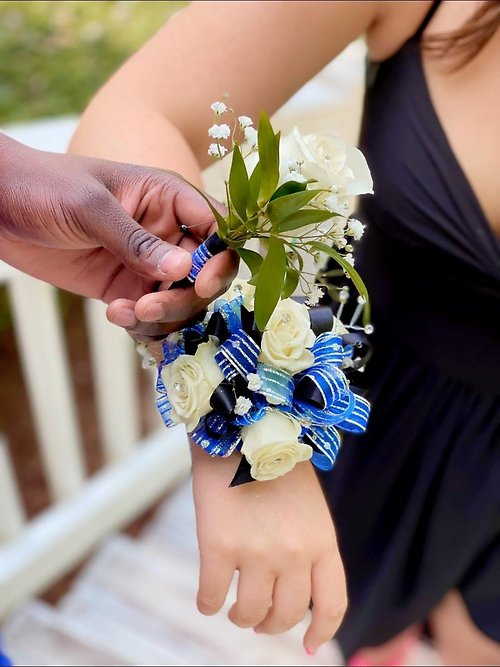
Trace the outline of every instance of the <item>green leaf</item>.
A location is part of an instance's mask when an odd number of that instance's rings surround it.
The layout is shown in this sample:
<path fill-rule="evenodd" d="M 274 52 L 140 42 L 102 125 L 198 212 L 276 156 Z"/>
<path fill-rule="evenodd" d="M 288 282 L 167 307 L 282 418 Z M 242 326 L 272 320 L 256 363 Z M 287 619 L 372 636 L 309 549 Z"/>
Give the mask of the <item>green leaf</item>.
<path fill-rule="evenodd" d="M 267 204 L 266 212 L 274 227 L 278 225 L 292 214 L 302 209 L 322 191 L 320 190 L 305 190 L 280 197 Z M 332 217 L 331 212 L 329 217 Z"/>
<path fill-rule="evenodd" d="M 249 281 L 248 279 L 248 284 L 249 284 L 255 287 L 257 285 L 259 277 L 259 273 L 257 272 Z"/>
<path fill-rule="evenodd" d="M 258 203 L 262 206 L 270 199 L 276 188 L 279 178 L 279 135 L 275 136 L 273 128 L 267 115 L 262 111 L 259 118 L 258 135 L 258 147 L 259 159 L 261 170 L 261 179 L 258 199 Z"/>
<path fill-rule="evenodd" d="M 293 267 L 286 267 L 286 273 L 285 280 L 281 295 L 283 299 L 290 297 L 294 292 L 298 284 L 300 275 L 299 271 Z"/>
<path fill-rule="evenodd" d="M 258 253 L 243 247 L 236 250 L 249 269 L 253 277 L 259 272 L 262 264 L 263 260 L 262 256 Z"/>
<path fill-rule="evenodd" d="M 249 180 L 245 164 L 238 145 L 234 144 L 232 160 L 228 184 L 230 199 L 235 211 L 242 221 L 246 220 L 247 215 L 246 210 L 249 191 Z"/>
<path fill-rule="evenodd" d="M 342 267 L 354 284 L 358 292 L 365 300 L 365 305 L 363 315 L 363 320 L 364 324 L 370 324 L 370 319 L 371 311 L 369 295 L 366 287 L 361 277 L 351 264 L 344 259 L 335 249 L 322 242 L 315 241 L 309 243 L 308 246 L 314 250 L 318 250 L 325 253 L 335 261 Z"/>
<path fill-rule="evenodd" d="M 268 252 L 263 262 L 260 270 L 256 287 L 255 298 L 255 318 L 257 326 L 260 331 L 264 330 L 280 298 L 285 279 L 286 263 L 286 255 L 283 242 L 279 239 L 272 237 L 269 241 Z"/>
<path fill-rule="evenodd" d="M 306 226 L 318 224 L 331 218 L 332 216 L 331 212 L 317 209 L 304 209 L 296 212 L 289 216 L 276 227 L 276 231 L 279 233 L 299 229 Z"/>
<path fill-rule="evenodd" d="M 260 188 L 261 178 L 261 170 L 260 165 L 261 164 L 257 163 L 249 179 L 249 190 L 247 198 L 247 213 L 249 217 L 253 216 L 259 211 L 258 198 Z"/>
<path fill-rule="evenodd" d="M 308 181 L 301 182 L 293 181 L 289 181 L 279 186 L 269 200 L 272 201 L 283 196 L 291 194 L 298 192 L 304 191 L 307 187 Z"/>

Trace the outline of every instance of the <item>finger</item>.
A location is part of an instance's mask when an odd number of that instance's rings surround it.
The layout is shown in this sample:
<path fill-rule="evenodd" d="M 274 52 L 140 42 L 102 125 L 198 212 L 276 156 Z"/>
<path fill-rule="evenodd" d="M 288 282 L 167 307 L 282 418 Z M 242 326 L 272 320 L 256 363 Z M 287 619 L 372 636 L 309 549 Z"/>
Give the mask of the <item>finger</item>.
<path fill-rule="evenodd" d="M 191 258 L 188 252 L 159 238 L 145 229 L 141 225 L 128 215 L 110 193 L 106 191 L 106 198 L 100 201 L 100 208 L 89 207 L 84 220 L 85 230 L 90 238 L 104 247 L 117 257 L 120 261 L 137 274 L 158 280 L 179 280 L 186 276 L 191 267 Z"/>
<path fill-rule="evenodd" d="M 272 606 L 263 620 L 254 630 L 270 634 L 281 633 L 293 627 L 303 619 L 308 609 L 311 596 L 311 573 L 308 569 L 301 572 L 295 572 L 291 575 L 286 574 L 279 577 L 275 584 L 272 602 Z"/>
<path fill-rule="evenodd" d="M 135 314 L 138 319 L 143 322 L 178 322 L 191 319 L 204 310 L 209 301 L 198 297 L 192 287 L 188 288 L 182 288 L 178 288 L 169 290 L 163 290 L 145 295 L 138 300 L 135 307 Z"/>
<path fill-rule="evenodd" d="M 334 636 L 344 616 L 347 605 L 347 596 L 344 571 L 340 557 L 337 551 L 333 556 L 318 563 L 313 567 L 312 576 L 312 619 L 304 638 L 304 647 L 309 654 L 314 654 L 320 645 L 329 640 Z"/>
<path fill-rule="evenodd" d="M 232 251 L 224 251 L 210 259 L 201 270 L 196 280 L 195 287 L 196 293 L 203 298 L 213 299 L 215 294 L 226 291 L 234 278 L 236 277 L 238 269 L 238 255 Z"/>
<path fill-rule="evenodd" d="M 206 554 L 201 549 L 201 556 L 199 582 L 199 587 L 197 597 L 197 606 L 199 611 L 203 614 L 208 615 L 212 615 L 218 612 L 224 603 L 235 571 L 235 566 L 226 558 L 220 557 L 213 550 Z"/>
<path fill-rule="evenodd" d="M 253 567 L 250 568 L 246 567 L 240 570 L 236 603 L 232 606 L 228 614 L 229 619 L 235 624 L 240 627 L 254 627 L 260 623 L 266 616 L 269 610 L 272 600 L 275 581 L 275 574 L 271 571 L 263 573 L 261 568 Z"/>
<path fill-rule="evenodd" d="M 166 337 L 170 333 L 176 330 L 182 326 L 182 322 L 162 323 L 145 323 L 140 321 L 135 314 L 135 301 L 124 299 L 118 299 L 111 302 L 108 306 L 106 312 L 107 319 L 112 323 L 123 328 L 132 336 L 138 340 L 146 342 L 153 340 L 159 340 Z"/>
<path fill-rule="evenodd" d="M 116 299 L 109 304 L 106 310 L 106 318 L 112 323 L 126 329 L 134 326 L 138 324 L 138 321 L 134 311 L 136 302 L 129 299 L 120 298 L 122 299 Z"/>

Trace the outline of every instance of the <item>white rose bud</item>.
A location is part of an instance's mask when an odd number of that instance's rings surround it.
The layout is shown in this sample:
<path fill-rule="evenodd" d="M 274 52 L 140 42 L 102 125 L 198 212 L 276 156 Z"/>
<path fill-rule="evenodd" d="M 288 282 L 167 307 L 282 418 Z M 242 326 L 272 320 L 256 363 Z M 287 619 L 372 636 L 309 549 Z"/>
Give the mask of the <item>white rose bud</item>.
<path fill-rule="evenodd" d="M 214 358 L 217 348 L 213 342 L 207 342 L 199 345 L 195 355 L 181 355 L 162 370 L 162 377 L 172 409 L 170 415 L 173 422 L 178 423 L 184 423 L 188 432 L 192 432 L 196 427 L 200 419 L 211 411 L 210 398 L 214 390 L 224 378 Z"/>
<path fill-rule="evenodd" d="M 243 443 L 241 451 L 251 466 L 251 476 L 258 481 L 267 481 L 285 474 L 291 470 L 296 464 L 310 459 L 313 452 L 311 447 L 298 441 L 301 430 L 300 424 L 292 418 L 278 412 L 270 411 L 261 420 L 247 427 L 242 428 L 242 437 Z"/>
<path fill-rule="evenodd" d="M 314 343 L 315 335 L 311 328 L 308 308 L 304 304 L 300 304 L 291 299 L 284 299 L 278 304 L 270 318 L 263 334 L 259 360 L 293 374 L 295 374 L 308 368 L 314 363 L 314 356 L 309 349 Z"/>

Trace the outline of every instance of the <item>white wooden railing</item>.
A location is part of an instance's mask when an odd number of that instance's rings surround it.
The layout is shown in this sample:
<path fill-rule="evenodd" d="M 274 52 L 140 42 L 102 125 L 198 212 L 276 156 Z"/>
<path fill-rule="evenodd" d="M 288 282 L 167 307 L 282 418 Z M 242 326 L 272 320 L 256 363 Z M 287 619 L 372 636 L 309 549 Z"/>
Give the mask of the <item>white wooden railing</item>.
<path fill-rule="evenodd" d="M 158 429 L 140 442 L 138 429 L 137 362 L 132 342 L 125 333 L 109 324 L 104 315 L 104 305 L 88 299 L 85 310 L 92 360 L 99 428 L 104 451 L 105 467 L 97 474 L 88 479 L 83 463 L 82 446 L 66 350 L 54 288 L 0 263 L 0 282 L 5 283 L 9 292 L 14 324 L 28 395 L 27 410 L 31 408 L 35 423 L 44 473 L 52 502 L 51 507 L 26 523 L 21 493 L 18 488 L 5 440 L 0 441 L 0 616 L 5 614 L 16 604 L 41 590 L 74 565 L 105 536 L 122 526 L 150 505 L 176 481 L 188 474 L 190 462 L 186 438 L 182 427 L 168 431 L 158 422 Z M 153 400 L 153 378 L 151 378 L 151 400 Z"/>

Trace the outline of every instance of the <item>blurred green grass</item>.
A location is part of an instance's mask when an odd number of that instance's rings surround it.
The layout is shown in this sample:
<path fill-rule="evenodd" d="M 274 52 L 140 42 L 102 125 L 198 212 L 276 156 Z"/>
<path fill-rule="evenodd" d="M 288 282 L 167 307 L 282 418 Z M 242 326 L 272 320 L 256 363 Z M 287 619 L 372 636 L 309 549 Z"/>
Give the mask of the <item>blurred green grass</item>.
<path fill-rule="evenodd" d="M 37 118 L 80 113 L 93 95 L 119 65 L 161 27 L 168 18 L 188 3 L 184 2 L 102 1 L 61 1 L 30 2 L 0 1 L 0 125 Z"/>

